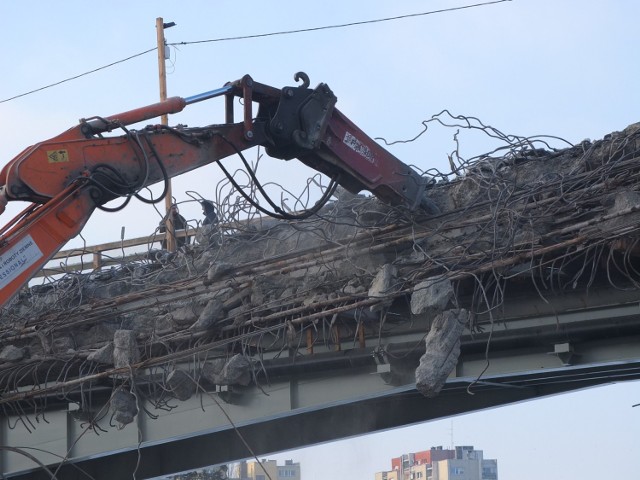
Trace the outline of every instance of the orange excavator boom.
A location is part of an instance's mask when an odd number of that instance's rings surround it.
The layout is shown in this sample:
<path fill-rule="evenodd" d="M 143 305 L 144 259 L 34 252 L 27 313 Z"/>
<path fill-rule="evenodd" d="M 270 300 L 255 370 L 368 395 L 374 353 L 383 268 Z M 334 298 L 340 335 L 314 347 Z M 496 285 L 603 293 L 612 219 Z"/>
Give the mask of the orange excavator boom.
<path fill-rule="evenodd" d="M 30 206 L 0 231 L 0 306 L 6 304 L 33 275 L 69 240 L 80 232 L 94 210 L 119 197 L 151 202 L 137 193 L 143 188 L 260 145 L 265 147 L 269 155 L 286 160 L 296 158 L 312 168 L 329 176 L 333 185 L 339 184 L 355 193 L 367 189 L 387 203 L 406 206 L 410 209 L 433 207 L 424 194 L 428 181 L 384 149 L 335 108 L 336 97 L 325 83 L 311 90 L 307 75 L 299 72 L 295 77 L 302 85 L 280 89 L 256 82 L 248 75 L 221 88 L 186 98 L 174 97 L 162 102 L 107 117 L 91 117 L 55 137 L 27 148 L 0 171 L 0 214 L 8 202 L 16 200 L 31 202 Z M 127 129 L 128 126 L 167 114 L 180 112 L 188 105 L 221 96 L 225 97 L 225 123 L 193 128 L 152 125 L 139 130 Z M 242 98 L 242 121 L 234 123 L 234 104 L 237 97 Z M 272 205 L 278 218 L 300 218 L 289 215 Z M 119 129 L 125 134 L 110 137 L 105 134 Z M 322 200 L 326 202 L 333 190 L 329 189 Z M 259 106 L 256 115 L 253 109 L 256 102 Z"/>

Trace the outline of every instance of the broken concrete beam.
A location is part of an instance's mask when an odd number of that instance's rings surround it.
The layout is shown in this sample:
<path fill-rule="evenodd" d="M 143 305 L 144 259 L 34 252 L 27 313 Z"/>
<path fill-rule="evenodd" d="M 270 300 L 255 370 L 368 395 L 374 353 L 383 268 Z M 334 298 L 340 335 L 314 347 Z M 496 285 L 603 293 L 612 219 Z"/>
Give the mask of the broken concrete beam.
<path fill-rule="evenodd" d="M 469 322 L 470 316 L 469 312 L 464 309 L 446 311 L 436 316 L 425 340 L 426 348 L 425 354 L 421 357 L 419 365 L 415 372 L 417 389 L 427 397 L 435 397 L 443 387 L 447 378 L 456 365 L 460 352 L 460 338 L 465 326 Z"/>
<path fill-rule="evenodd" d="M 133 330 L 116 330 L 114 334 L 114 338 L 113 342 L 114 346 L 113 355 L 113 360 L 115 368 L 127 367 L 138 362 L 140 358 L 139 350 L 137 345 L 135 333 Z"/>
<path fill-rule="evenodd" d="M 428 315 L 444 311 L 447 307 L 451 298 L 453 297 L 453 288 L 450 280 L 441 278 L 430 278 L 415 285 L 411 297 L 411 310 L 412 314 L 417 315 L 427 314 Z"/>
<path fill-rule="evenodd" d="M 181 370 L 172 370 L 167 377 L 166 382 L 167 386 L 176 399 L 183 401 L 188 400 L 196 391 L 196 385 L 192 378 L 185 372 Z"/>

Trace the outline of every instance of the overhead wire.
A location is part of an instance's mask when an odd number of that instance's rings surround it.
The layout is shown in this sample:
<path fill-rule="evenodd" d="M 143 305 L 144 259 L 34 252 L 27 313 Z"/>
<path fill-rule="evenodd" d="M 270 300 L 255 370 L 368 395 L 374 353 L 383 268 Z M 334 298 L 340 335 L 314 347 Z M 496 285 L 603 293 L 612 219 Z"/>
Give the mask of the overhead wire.
<path fill-rule="evenodd" d="M 276 36 L 288 35 L 335 29 L 402 20 L 436 14 L 458 11 L 513 1 L 514 0 L 495 0 L 486 2 L 429 11 L 368 20 L 329 25 L 256 34 L 243 35 L 202 40 L 166 43 L 170 46 L 190 45 L 219 42 L 245 40 Z M 113 62 L 73 76 L 0 100 L 0 104 L 40 92 L 83 77 L 134 59 L 157 50 L 157 46 Z"/>
<path fill-rule="evenodd" d="M 4 103 L 23 97 L 75 80 L 80 78 L 97 72 L 128 61 L 154 51 L 158 48 L 154 47 L 113 62 L 82 73 L 35 89 L 0 100 L 0 103 Z"/>
<path fill-rule="evenodd" d="M 343 23 L 316 27 L 312 27 L 257 34 L 216 38 L 212 39 L 169 43 L 169 45 L 190 45 L 217 42 L 232 41 L 262 38 L 274 36 L 287 35 L 320 31 L 366 25 L 394 21 L 407 19 L 442 13 L 457 11 L 507 2 L 513 1 L 511 0 L 496 0 L 492 1 L 462 6 L 456 7 L 452 7 L 424 12 L 401 15 L 376 19 Z"/>

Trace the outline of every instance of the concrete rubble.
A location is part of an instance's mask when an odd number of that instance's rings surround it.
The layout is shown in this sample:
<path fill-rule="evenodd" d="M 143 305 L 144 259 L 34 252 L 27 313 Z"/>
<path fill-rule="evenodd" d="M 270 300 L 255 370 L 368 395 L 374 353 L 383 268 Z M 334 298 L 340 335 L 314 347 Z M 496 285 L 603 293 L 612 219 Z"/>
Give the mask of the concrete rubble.
<path fill-rule="evenodd" d="M 412 315 L 422 315 L 433 316 L 433 314 L 444 311 L 447 306 L 454 295 L 453 287 L 451 281 L 446 278 L 442 279 L 433 278 L 420 282 L 414 286 L 410 301 L 411 311 Z"/>
<path fill-rule="evenodd" d="M 135 331 L 131 330 L 118 330 L 114 333 L 113 342 L 113 363 L 115 368 L 129 367 L 138 362 L 140 358 L 140 354 L 136 339 Z"/>
<path fill-rule="evenodd" d="M 370 306 L 370 311 L 378 311 L 389 305 L 391 303 L 390 296 L 397 288 L 396 279 L 398 271 L 394 265 L 390 264 L 385 264 L 380 269 L 375 276 L 368 291 L 368 296 L 371 298 L 376 298 L 387 299 L 387 301 Z"/>
<path fill-rule="evenodd" d="M 133 422 L 138 413 L 137 400 L 134 394 L 128 391 L 118 389 L 113 394 L 111 398 L 110 405 L 114 420 L 115 420 L 120 428 L 121 428 Z"/>
<path fill-rule="evenodd" d="M 16 362 L 23 359 L 25 355 L 25 351 L 24 348 L 20 348 L 13 345 L 6 345 L 0 352 L 0 361 L 7 362 Z"/>
<path fill-rule="evenodd" d="M 172 393 L 175 398 L 182 401 L 187 400 L 196 392 L 196 385 L 192 378 L 183 370 L 172 370 L 167 376 L 166 381 L 167 387 Z"/>
<path fill-rule="evenodd" d="M 459 310 L 448 310 L 435 316 L 428 334 L 425 340 L 425 354 L 420 358 L 420 363 L 415 372 L 417 389 L 424 395 L 428 397 L 434 397 L 440 392 L 446 380 L 457 364 L 460 353 L 460 338 L 464 329 L 470 323 L 470 313 L 464 309 Z"/>
<path fill-rule="evenodd" d="M 429 397 L 437 394 L 455 366 L 460 352 L 460 334 L 478 329 L 478 313 L 500 302 L 496 282 L 540 282 L 571 288 L 590 283 L 590 272 L 582 267 L 589 248 L 625 249 L 622 258 L 632 259 L 637 251 L 640 162 L 640 128 L 635 125 L 602 139 L 559 150 L 533 148 L 527 143 L 498 157 L 485 156 L 466 166 L 461 175 L 437 181 L 426 193 L 441 213 L 435 216 L 384 205 L 374 198 L 341 192 L 314 217 L 294 223 L 261 218 L 250 223 L 236 221 L 199 233 L 198 242 L 174 254 L 150 249 L 146 259 L 88 274 L 68 273 L 53 284 L 31 288 L 1 313 L 0 390 L 7 403 L 25 382 L 12 373 L 18 364 L 34 370 L 30 379 L 47 382 L 47 368 L 67 369 L 69 380 L 85 364 L 106 375 L 128 373 L 164 384 L 176 399 L 187 399 L 206 385 L 247 386 L 258 376 L 265 337 L 271 337 L 270 349 L 311 356 L 314 349 L 352 345 L 357 337 L 361 346 L 377 343 L 378 335 L 391 321 L 407 325 L 424 320 L 427 347 L 415 373 L 419 390 Z M 134 416 L 131 398 L 121 392 L 112 401 L 121 425 Z M 188 371 L 173 367 L 182 359 L 192 359 L 197 345 L 203 361 Z M 160 380 L 141 373 L 150 365 L 170 367 Z"/>

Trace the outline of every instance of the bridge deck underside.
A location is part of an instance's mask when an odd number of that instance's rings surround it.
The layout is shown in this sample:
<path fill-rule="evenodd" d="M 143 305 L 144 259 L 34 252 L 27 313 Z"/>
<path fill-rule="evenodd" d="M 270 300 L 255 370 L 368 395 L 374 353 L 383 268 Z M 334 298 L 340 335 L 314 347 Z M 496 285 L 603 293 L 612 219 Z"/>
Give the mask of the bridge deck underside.
<path fill-rule="evenodd" d="M 389 429 L 608 383 L 640 379 L 640 309 L 637 302 L 628 302 L 580 309 L 566 308 L 562 315 L 525 315 L 494 326 L 492 332 L 463 336 L 461 359 L 440 394 L 434 398 L 426 398 L 416 390 L 412 372 L 421 353 L 416 347 L 425 334 L 418 332 L 401 332 L 384 339 L 384 357 L 377 354 L 380 346 L 316 354 L 307 359 L 276 358 L 264 361 L 271 378 L 260 385 L 225 391 L 201 392 L 187 401 L 167 404 L 167 411 L 154 410 L 150 404 L 145 405 L 156 418 L 141 414 L 136 417 L 136 422 L 120 430 L 112 427 L 109 412 L 91 430 L 80 412 L 69 411 L 69 406 L 53 408 L 37 419 L 25 416 L 13 418 L 12 428 L 3 427 L 1 443 L 21 448 L 44 463 L 56 465 L 64 456 L 70 460 L 58 469 L 58 478 L 85 479 L 87 473 L 96 478 L 129 478 L 135 470 L 137 478 L 147 478 L 252 456 L 247 447 L 258 455 Z M 8 478 L 35 480 L 52 478 L 41 468 L 34 468 L 34 461 L 19 453 L 4 451 L 1 456 L 2 470 Z M 27 420 L 33 423 L 34 433 L 23 427 Z"/>

